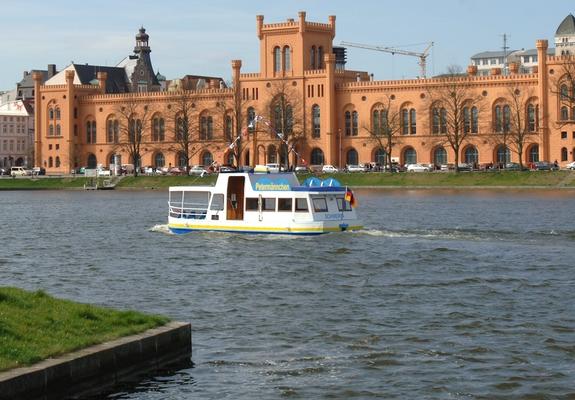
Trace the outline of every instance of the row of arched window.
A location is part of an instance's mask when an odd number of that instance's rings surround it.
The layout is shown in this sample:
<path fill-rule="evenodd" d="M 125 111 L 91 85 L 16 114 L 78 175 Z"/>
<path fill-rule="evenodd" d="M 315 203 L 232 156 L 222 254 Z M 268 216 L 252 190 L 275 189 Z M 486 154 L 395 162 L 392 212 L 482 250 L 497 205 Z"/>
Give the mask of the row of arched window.
<path fill-rule="evenodd" d="M 322 46 L 317 46 L 313 45 L 310 50 L 310 67 L 312 70 L 315 69 L 323 69 L 324 67 L 324 60 L 323 62 L 324 54 L 324 50 Z"/>

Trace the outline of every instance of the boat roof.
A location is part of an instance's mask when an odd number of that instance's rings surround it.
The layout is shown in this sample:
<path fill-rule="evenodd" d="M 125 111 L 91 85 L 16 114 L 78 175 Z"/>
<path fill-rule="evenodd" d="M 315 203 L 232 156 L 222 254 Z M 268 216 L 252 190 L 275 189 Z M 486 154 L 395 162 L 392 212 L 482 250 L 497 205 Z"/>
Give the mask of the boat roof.
<path fill-rule="evenodd" d="M 241 172 L 229 172 L 231 173 L 219 174 L 218 179 L 215 185 L 191 186 L 173 186 L 168 189 L 171 191 L 193 191 L 210 190 L 227 183 L 230 177 L 244 176 L 254 192 L 284 192 L 288 191 L 325 193 L 326 192 L 341 192 L 347 190 L 338 181 L 333 178 L 328 178 L 323 180 L 316 177 L 310 177 L 301 185 L 294 172 L 264 173 Z"/>

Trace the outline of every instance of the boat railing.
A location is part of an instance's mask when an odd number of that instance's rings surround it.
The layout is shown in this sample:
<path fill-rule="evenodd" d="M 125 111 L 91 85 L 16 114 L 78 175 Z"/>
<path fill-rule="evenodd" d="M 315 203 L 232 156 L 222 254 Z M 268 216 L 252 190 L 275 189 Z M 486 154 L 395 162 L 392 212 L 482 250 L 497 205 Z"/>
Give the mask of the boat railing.
<path fill-rule="evenodd" d="M 174 218 L 193 219 L 206 219 L 207 211 L 207 205 L 203 204 L 184 204 L 183 206 L 181 202 L 173 202 L 169 204 L 169 215 Z"/>

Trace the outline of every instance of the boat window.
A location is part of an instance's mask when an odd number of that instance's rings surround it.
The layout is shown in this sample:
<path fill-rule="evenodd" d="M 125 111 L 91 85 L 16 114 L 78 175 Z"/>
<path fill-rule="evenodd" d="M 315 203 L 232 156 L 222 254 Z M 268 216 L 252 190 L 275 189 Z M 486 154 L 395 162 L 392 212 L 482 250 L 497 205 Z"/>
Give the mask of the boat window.
<path fill-rule="evenodd" d="M 314 211 L 317 212 L 327 212 L 328 210 L 326 199 L 322 197 L 323 198 L 315 198 L 311 201 L 313 201 Z"/>
<path fill-rule="evenodd" d="M 182 203 L 183 191 L 171 191 L 170 194 L 170 202 L 175 202 Z"/>
<path fill-rule="evenodd" d="M 212 196 L 212 200 L 210 208 L 212 210 L 219 211 L 223 211 L 224 209 L 224 195 L 222 194 L 215 194 Z"/>
<path fill-rule="evenodd" d="M 276 202 L 276 198 L 263 198 L 262 201 L 263 201 L 262 206 L 262 210 L 265 211 L 275 211 L 276 207 L 275 208 Z"/>
<path fill-rule="evenodd" d="M 292 211 L 292 198 L 278 198 L 278 211 Z"/>
<path fill-rule="evenodd" d="M 296 198 L 295 211 L 298 212 L 308 212 L 308 203 L 306 198 Z"/>
<path fill-rule="evenodd" d="M 340 212 L 343 211 L 350 211 L 352 210 L 350 202 L 345 200 L 343 197 L 339 197 L 335 200 L 337 201 L 338 209 Z"/>
<path fill-rule="evenodd" d="M 202 192 L 188 191 L 184 193 L 184 202 L 183 204 L 185 208 L 203 209 L 207 209 L 209 204 L 210 196 L 210 192 Z"/>
<path fill-rule="evenodd" d="M 258 198 L 246 198 L 246 211 L 258 211 Z"/>

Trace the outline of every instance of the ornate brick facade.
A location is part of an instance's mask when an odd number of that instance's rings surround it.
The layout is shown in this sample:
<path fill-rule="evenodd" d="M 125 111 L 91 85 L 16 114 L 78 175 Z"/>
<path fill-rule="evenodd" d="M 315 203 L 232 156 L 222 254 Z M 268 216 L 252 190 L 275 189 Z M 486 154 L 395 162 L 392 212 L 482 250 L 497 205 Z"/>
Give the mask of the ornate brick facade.
<path fill-rule="evenodd" d="M 384 161 L 381 145 L 371 137 L 379 110 L 387 104 L 397 110 L 400 120 L 399 132 L 393 139 L 392 157 L 399 162 L 452 163 L 456 161 L 454 151 L 443 134 L 442 118 L 435 94 L 454 82 L 477 100 L 462 108 L 460 128 L 466 135 L 459 148 L 458 161 L 484 164 L 518 160 L 518 153 L 505 154 L 501 138 L 508 119 L 513 119 L 509 105 L 516 99 L 520 99 L 519 111 L 524 115 L 529 134 L 522 155 L 523 162 L 542 160 L 565 162 L 575 160 L 575 125 L 569 124 L 575 117 L 561 118 L 562 105 L 555 88 L 571 59 L 566 56 L 547 56 L 547 40 L 537 41 L 539 64 L 536 74 L 520 74 L 512 67 L 508 76 L 494 71 L 491 76 L 476 76 L 476 68 L 470 67 L 465 75 L 449 78 L 373 81 L 367 72 L 345 70 L 334 54 L 335 16 L 330 16 L 327 23 L 308 22 L 303 11 L 296 19 L 266 24 L 262 15 L 256 17 L 256 30 L 260 46 L 260 72 L 242 73 L 240 60 L 232 61 L 233 88 L 226 88 L 216 80 L 199 90 L 169 90 L 110 94 L 106 90 L 107 72 L 100 72 L 97 79 L 88 84 L 74 84 L 74 71 L 65 71 L 66 84 L 40 85 L 40 76 L 36 76 L 36 142 L 35 165 L 47 167 L 48 173 L 67 173 L 75 167 L 111 164 L 117 155 L 123 164 L 134 162 L 117 142 L 123 139 L 114 136 L 114 123 L 128 103 L 142 110 L 137 118 L 145 116 L 140 165 L 161 166 L 186 165 L 175 143 L 177 132 L 176 104 L 184 97 L 191 99 L 193 111 L 193 149 L 190 164 L 204 164 L 213 160 L 221 164 L 229 163 L 233 152 L 240 148 L 240 158 L 233 163 L 254 165 L 269 162 L 285 162 L 286 147 L 267 125 L 280 129 L 290 148 L 289 164 L 302 164 L 297 154 L 308 164 L 322 163 L 340 166 L 350 163 Z M 277 99 L 283 95 L 288 100 L 290 110 L 277 108 Z M 147 34 L 141 32 L 141 48 L 148 52 Z M 249 123 L 254 114 L 262 116 L 257 126 Z M 276 122 L 279 114 L 284 117 L 283 124 Z M 157 90 L 157 81 L 148 90 Z"/>

